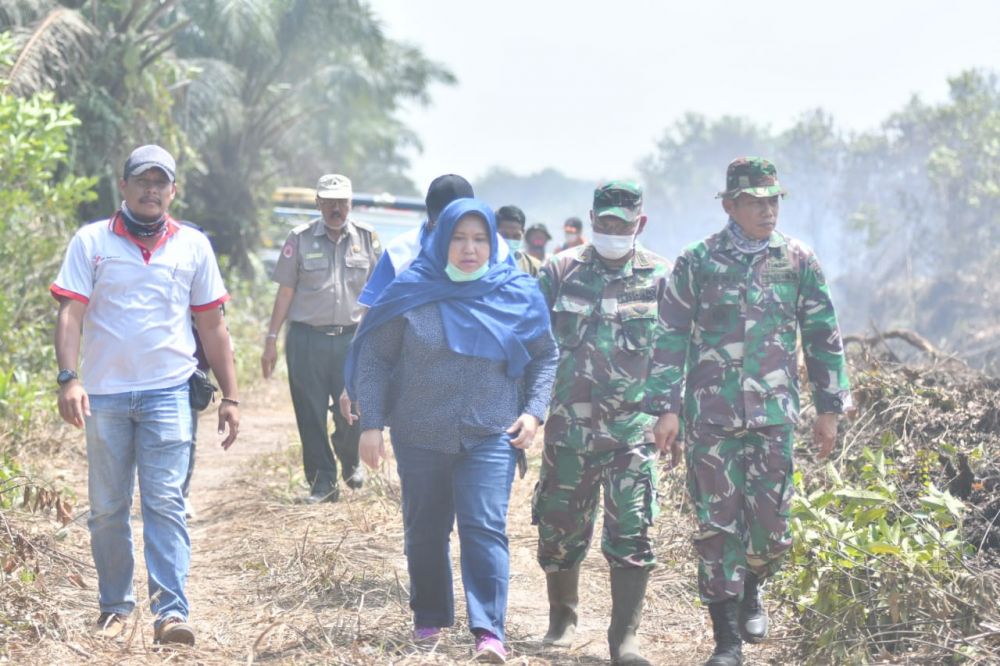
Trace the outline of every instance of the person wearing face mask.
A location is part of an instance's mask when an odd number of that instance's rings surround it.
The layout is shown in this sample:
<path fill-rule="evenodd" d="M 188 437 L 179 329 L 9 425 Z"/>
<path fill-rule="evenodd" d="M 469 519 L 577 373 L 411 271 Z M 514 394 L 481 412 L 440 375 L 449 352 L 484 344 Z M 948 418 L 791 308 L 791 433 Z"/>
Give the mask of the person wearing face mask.
<path fill-rule="evenodd" d="M 830 291 L 815 253 L 805 245 L 775 230 L 783 190 L 772 162 L 759 157 L 741 157 L 728 164 L 725 190 L 719 193 L 728 220 L 724 229 L 686 248 L 675 264 L 666 298 L 667 361 L 675 370 L 666 392 L 668 440 L 676 440 L 683 417 L 688 485 L 698 526 L 694 541 L 699 558 L 698 582 L 701 601 L 709 607 L 716 647 L 705 666 L 739 666 L 742 662 L 742 642 L 758 643 L 766 637 L 769 623 L 763 603 L 762 583 L 778 571 L 792 541 L 788 518 L 793 489 L 793 428 L 799 416 L 797 337 L 799 333 L 817 415 L 813 430 L 819 458 L 827 456 L 836 442 L 838 415 L 852 410 L 844 350 Z"/>
<path fill-rule="evenodd" d="M 348 389 L 360 406 L 362 460 L 374 469 L 384 455 L 383 428 L 389 427 L 401 485 L 405 548 L 410 581 L 410 601 L 414 623 L 413 638 L 420 642 L 438 640 L 442 629 L 455 623 L 449 543 L 453 522 L 457 522 L 469 628 L 475 636 L 474 657 L 479 661 L 498 663 L 505 661 L 504 629 L 509 571 L 506 515 L 518 449 L 529 447 L 544 417 L 554 377 L 557 354 L 546 306 L 534 279 L 498 258 L 495 216 L 488 206 L 472 198 L 459 198 L 444 208 L 415 261 L 382 292 L 366 315 L 353 341 L 346 371 Z"/>
<path fill-rule="evenodd" d="M 500 235 L 506 242 L 512 253 L 518 268 L 533 277 L 537 277 L 542 263 L 527 253 L 524 246 L 525 229 L 526 219 L 524 213 L 519 207 L 512 205 L 505 205 L 496 210 L 497 229 Z"/>
<path fill-rule="evenodd" d="M 261 359 L 263 377 L 270 378 L 277 361 L 277 339 L 285 319 L 290 321 L 285 341 L 285 353 L 292 399 L 301 443 L 305 476 L 310 489 L 306 502 L 338 501 L 337 462 L 339 458 L 342 478 L 350 488 L 357 489 L 364 485 L 364 471 L 358 460 L 358 427 L 337 409 L 330 409 L 331 400 L 337 401 L 343 389 L 343 370 L 348 347 L 364 311 L 358 298 L 382 252 L 382 247 L 374 227 L 350 219 L 352 185 L 348 178 L 339 174 L 326 174 L 317 183 L 316 205 L 322 216 L 291 230 L 274 268 L 272 279 L 279 284 Z M 333 412 L 335 432 L 328 436 L 327 414 Z"/>
<path fill-rule="evenodd" d="M 546 261 L 549 255 L 546 250 L 546 246 L 552 239 L 551 235 L 544 223 L 536 223 L 527 228 L 524 233 L 524 244 L 523 248 L 526 253 L 542 263 Z"/>
<path fill-rule="evenodd" d="M 636 242 L 648 219 L 642 213 L 642 189 L 637 183 L 617 179 L 595 189 L 591 214 L 592 241 L 552 257 L 542 269 L 538 284 L 549 306 L 560 357 L 548 422 L 540 477 L 533 496 L 532 517 L 538 528 L 538 561 L 546 573 L 550 623 L 543 642 L 564 647 L 572 643 L 577 623 L 578 584 L 581 565 L 590 543 L 602 489 L 604 513 L 602 551 L 610 566 L 612 615 L 607 637 L 613 664 L 648 664 L 640 652 L 637 634 L 649 571 L 657 564 L 649 535 L 657 510 L 657 459 L 668 448 L 663 429 L 667 405 L 664 395 L 670 378 L 680 371 L 665 364 L 663 305 L 671 264 Z M 678 463 L 679 451 L 672 449 L 672 464 Z"/>
<path fill-rule="evenodd" d="M 564 223 L 564 234 L 565 242 L 557 247 L 555 251 L 557 253 L 586 244 L 586 240 L 583 235 L 583 225 L 581 220 L 576 217 L 569 217 Z"/>
<path fill-rule="evenodd" d="M 434 179 L 429 185 L 425 199 L 427 217 L 419 228 L 405 232 L 395 237 L 388 243 L 359 299 L 360 304 L 369 307 L 374 303 L 382 291 L 400 274 L 404 272 L 418 255 L 423 244 L 433 229 L 442 210 L 450 203 L 459 198 L 471 198 L 475 196 L 471 184 L 462 176 L 455 174 L 442 174 Z M 498 253 L 500 261 L 510 261 L 508 246 L 504 244 L 498 244 Z"/>

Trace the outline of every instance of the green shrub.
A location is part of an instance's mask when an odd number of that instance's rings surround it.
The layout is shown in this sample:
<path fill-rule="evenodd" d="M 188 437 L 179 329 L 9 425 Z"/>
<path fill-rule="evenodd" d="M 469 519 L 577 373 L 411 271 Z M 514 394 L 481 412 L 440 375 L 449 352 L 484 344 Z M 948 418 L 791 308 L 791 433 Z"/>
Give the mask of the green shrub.
<path fill-rule="evenodd" d="M 0 455 L 24 443 L 36 430 L 37 421 L 50 418 L 55 364 L 52 342 L 55 309 L 47 288 L 56 275 L 66 241 L 67 230 L 75 227 L 75 211 L 80 204 L 91 199 L 93 181 L 61 173 L 67 159 L 67 140 L 72 129 L 78 124 L 71 105 L 56 102 L 51 94 L 39 94 L 26 99 L 6 94 L 0 79 L 0 173 L 0 338 L 5 342 L 0 347 Z M 11 48 L 9 36 L 0 33 L 0 65 L 8 61 Z"/>
<path fill-rule="evenodd" d="M 977 574 L 965 564 L 974 549 L 962 539 L 963 503 L 927 481 L 917 495 L 906 496 L 893 481 L 899 478 L 882 449 L 864 448 L 860 457 L 844 469 L 855 480 L 850 484 L 832 464 L 826 465 L 824 486 L 796 497 L 790 518 L 794 541 L 789 563 L 778 583 L 779 595 L 791 603 L 805 632 L 800 644 L 810 663 L 867 663 L 873 659 L 898 658 L 913 650 L 940 660 L 976 656 L 976 647 L 963 638 L 973 633 L 982 609 L 991 608 L 996 597 L 991 578 Z M 894 442 L 891 433 L 883 437 L 883 448 L 891 450 Z M 796 473 L 796 485 L 802 491 L 803 477 Z"/>

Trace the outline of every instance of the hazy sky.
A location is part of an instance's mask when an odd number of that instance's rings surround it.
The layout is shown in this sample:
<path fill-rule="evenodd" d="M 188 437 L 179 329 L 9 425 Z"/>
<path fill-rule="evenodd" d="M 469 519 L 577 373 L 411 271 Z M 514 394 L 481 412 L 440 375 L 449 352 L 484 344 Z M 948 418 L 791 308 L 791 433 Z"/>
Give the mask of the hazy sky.
<path fill-rule="evenodd" d="M 686 111 L 712 116 L 741 115 L 783 130 L 802 112 L 819 106 L 831 112 L 841 127 L 855 131 L 874 127 L 916 93 L 930 101 L 946 97 L 946 79 L 969 67 L 1000 68 L 1000 1 L 946 2 L 882 0 L 828 2 L 777 0 L 762 3 L 709 0 L 690 2 L 639 0 L 502 0 L 369 0 L 392 37 L 420 45 L 428 56 L 447 65 L 459 80 L 455 87 L 435 86 L 430 108 L 409 110 L 404 117 L 424 141 L 424 154 L 414 156 L 412 175 L 421 189 L 439 172 L 457 172 L 474 179 L 495 164 L 526 174 L 551 166 L 572 176 L 593 180 L 635 173 L 636 160 L 651 152 L 665 129 Z"/>

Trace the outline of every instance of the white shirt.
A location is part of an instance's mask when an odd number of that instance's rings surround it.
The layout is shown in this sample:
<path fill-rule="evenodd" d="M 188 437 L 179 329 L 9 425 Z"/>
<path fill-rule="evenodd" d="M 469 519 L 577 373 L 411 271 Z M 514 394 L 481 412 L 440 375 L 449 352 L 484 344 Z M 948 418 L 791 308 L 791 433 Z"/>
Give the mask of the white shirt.
<path fill-rule="evenodd" d="M 79 229 L 69 244 L 60 272 L 50 290 L 57 299 L 71 298 L 87 304 L 83 324 L 81 379 L 88 392 L 97 395 L 167 388 L 185 383 L 197 366 L 190 311 L 205 311 L 219 306 L 229 299 L 208 238 L 201 232 L 168 219 L 165 233 L 150 252 L 126 231 L 119 213 L 108 220 L 91 223 Z"/>

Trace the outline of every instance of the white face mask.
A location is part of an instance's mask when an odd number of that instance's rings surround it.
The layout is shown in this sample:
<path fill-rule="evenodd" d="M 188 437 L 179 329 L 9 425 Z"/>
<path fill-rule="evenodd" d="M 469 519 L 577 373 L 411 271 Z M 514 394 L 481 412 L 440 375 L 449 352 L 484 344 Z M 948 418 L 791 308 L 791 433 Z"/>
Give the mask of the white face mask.
<path fill-rule="evenodd" d="M 617 260 L 622 258 L 630 252 L 634 248 L 635 234 L 625 236 L 596 233 L 592 233 L 592 243 L 598 254 L 607 259 L 612 260 Z"/>

